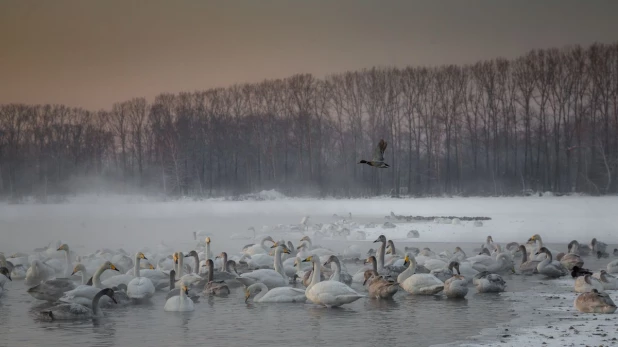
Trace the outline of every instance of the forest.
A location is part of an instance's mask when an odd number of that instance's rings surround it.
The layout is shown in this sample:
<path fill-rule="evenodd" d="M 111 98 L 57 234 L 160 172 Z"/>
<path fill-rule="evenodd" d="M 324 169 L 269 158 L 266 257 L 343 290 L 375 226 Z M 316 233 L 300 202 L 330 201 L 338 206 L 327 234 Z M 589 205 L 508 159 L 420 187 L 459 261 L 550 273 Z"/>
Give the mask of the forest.
<path fill-rule="evenodd" d="M 532 194 L 537 192 L 602 194 L 615 194 L 618 190 L 618 42 L 532 51 L 513 60 L 498 58 L 467 65 L 424 67 L 378 67 L 335 74 L 320 78 L 307 74 L 199 91 L 158 94 L 150 104 L 143 96 L 115 103 L 107 110 L 89 110 L 61 105 L 0 104 L 0 197 L 17 201 L 25 196 L 47 201 L 48 197 L 90 192 L 140 193 L 174 197 L 205 197 L 236 196 L 273 188 L 289 196 L 339 197 L 402 196 L 487 196 Z M 380 169 L 358 164 L 360 159 L 371 159 L 380 138 L 388 142 L 384 158 L 391 168 Z"/>

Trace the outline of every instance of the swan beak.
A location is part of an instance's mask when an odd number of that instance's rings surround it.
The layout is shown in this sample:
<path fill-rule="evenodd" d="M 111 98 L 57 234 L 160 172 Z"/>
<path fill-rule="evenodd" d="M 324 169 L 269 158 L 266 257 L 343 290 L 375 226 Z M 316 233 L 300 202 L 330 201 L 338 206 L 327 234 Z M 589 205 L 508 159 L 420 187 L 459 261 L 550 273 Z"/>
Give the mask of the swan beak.
<path fill-rule="evenodd" d="M 284 248 L 283 253 L 288 254 L 290 254 L 290 250 L 286 248 Z"/>
<path fill-rule="evenodd" d="M 153 270 L 155 269 L 153 265 L 151 263 L 149 267 L 152 271 Z"/>
<path fill-rule="evenodd" d="M 111 266 L 110 264 L 110 269 L 112 270 L 119 271 L 119 270 L 116 266 L 112 264 Z"/>
<path fill-rule="evenodd" d="M 182 289 L 188 296 L 189 291 L 188 293 L 188 288 L 185 286 L 184 285 Z"/>
<path fill-rule="evenodd" d="M 369 262 L 368 259 L 366 259 L 363 261 L 363 265 L 365 265 Z"/>
<path fill-rule="evenodd" d="M 77 271 L 74 270 L 71 274 L 72 277 Z"/>
<path fill-rule="evenodd" d="M 380 239 L 378 239 L 373 242 L 374 243 L 380 242 Z"/>
<path fill-rule="evenodd" d="M 247 289 L 245 292 L 245 302 L 246 304 L 250 296 L 250 293 Z"/>
<path fill-rule="evenodd" d="M 406 263 L 410 262 L 410 258 L 406 255 L 404 259 L 404 263 Z"/>
<path fill-rule="evenodd" d="M 312 257 L 310 256 L 301 261 L 304 262 L 310 262 L 312 261 Z"/>
<path fill-rule="evenodd" d="M 325 267 L 329 265 L 329 262 L 326 262 L 322 265 Z"/>
<path fill-rule="evenodd" d="M 276 242 L 269 248 L 274 248 L 278 247 L 278 242 Z"/>
<path fill-rule="evenodd" d="M 112 294 L 111 298 L 115 305 L 116 303 L 117 305 L 117 302 L 113 295 Z"/>
<path fill-rule="evenodd" d="M 366 285 L 366 281 L 367 282 L 369 278 L 368 278 L 364 280 L 363 285 L 364 287 Z"/>
<path fill-rule="evenodd" d="M 221 257 L 218 255 L 215 257 L 215 260 Z"/>
<path fill-rule="evenodd" d="M 304 246 L 302 245 L 300 245 L 296 247 L 297 251 L 299 249 L 302 249 L 300 248 Z"/>

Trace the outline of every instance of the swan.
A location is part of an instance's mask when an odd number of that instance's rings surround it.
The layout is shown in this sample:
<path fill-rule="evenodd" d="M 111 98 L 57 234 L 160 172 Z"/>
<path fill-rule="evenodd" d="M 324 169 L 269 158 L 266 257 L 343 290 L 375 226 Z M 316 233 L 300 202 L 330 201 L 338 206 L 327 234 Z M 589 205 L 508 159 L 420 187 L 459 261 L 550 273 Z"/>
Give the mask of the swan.
<path fill-rule="evenodd" d="M 180 295 L 168 298 L 164 306 L 164 311 L 169 312 L 185 312 L 194 311 L 194 304 L 192 300 L 187 296 L 188 292 L 188 287 L 186 283 L 182 283 L 180 289 Z"/>
<path fill-rule="evenodd" d="M 311 238 L 308 236 L 303 236 L 300 240 L 301 244 L 301 246 L 303 242 L 307 244 L 307 248 L 311 253 L 313 255 L 317 255 L 321 257 L 323 256 L 327 256 L 334 255 L 334 252 L 321 246 L 317 245 L 313 245 Z"/>
<path fill-rule="evenodd" d="M 334 280 L 350 285 L 352 282 L 352 277 L 346 272 L 342 272 L 340 260 L 335 255 L 331 255 L 328 259 L 324 264 L 324 266 L 331 265 L 333 272 L 329 280 Z"/>
<path fill-rule="evenodd" d="M 77 320 L 97 318 L 104 316 L 99 306 L 99 301 L 102 296 L 108 296 L 115 304 L 114 291 L 109 288 L 104 288 L 106 289 L 99 290 L 92 300 L 90 307 L 74 303 L 63 303 L 40 312 L 41 317 L 53 320 Z"/>
<path fill-rule="evenodd" d="M 590 247 L 591 249 L 593 254 L 597 254 L 597 252 L 604 254 L 606 253 L 607 244 L 603 242 L 598 241 L 595 237 L 591 240 Z"/>
<path fill-rule="evenodd" d="M 460 264 L 458 261 L 454 260 L 449 263 L 447 267 L 439 269 L 433 270 L 429 273 L 435 276 L 442 281 L 445 281 L 451 278 L 456 273 L 452 270 L 457 270 L 457 274 L 461 275 L 459 268 L 460 268 Z"/>
<path fill-rule="evenodd" d="M 463 276 L 459 275 L 455 275 L 448 279 L 444 283 L 444 291 L 445 295 L 449 298 L 463 298 L 467 295 L 468 291 L 468 286 L 467 288 L 468 280 Z"/>
<path fill-rule="evenodd" d="M 305 290 L 288 287 L 278 287 L 269 290 L 265 284 L 259 282 L 249 286 L 245 291 L 245 302 L 247 302 L 251 296 L 256 290 L 260 291 L 253 299 L 254 302 L 264 302 L 287 303 L 303 303 L 306 301 Z"/>
<path fill-rule="evenodd" d="M 525 245 L 520 245 L 519 248 L 522 254 L 522 261 L 519 267 L 520 273 L 526 275 L 530 275 L 538 273 L 537 267 L 540 262 L 541 261 L 536 260 L 528 259 L 528 256 Z"/>
<path fill-rule="evenodd" d="M 73 303 L 86 306 L 91 305 L 93 297 L 102 289 L 104 289 L 100 279 L 101 274 L 106 270 L 119 271 L 111 262 L 107 261 L 100 266 L 94 274 L 92 278 L 93 285 L 81 285 L 72 290 L 65 292 L 58 300 L 65 303 Z M 104 298 L 102 304 L 108 305 L 111 300 Z M 74 270 L 82 271 L 80 266 Z"/>
<path fill-rule="evenodd" d="M 66 266 L 64 270 L 63 276 L 68 279 L 71 275 L 71 273 L 73 268 L 70 257 L 70 253 L 68 244 L 64 243 L 56 250 L 59 251 L 64 251 L 65 253 Z"/>
<path fill-rule="evenodd" d="M 315 304 L 323 305 L 329 308 L 336 307 L 353 302 L 365 296 L 360 294 L 342 282 L 327 280 L 329 281 L 320 281 L 321 271 L 321 264 L 320 264 L 318 255 L 312 255 L 302 261 L 305 262 L 312 262 L 313 266 L 311 284 L 306 288 L 305 293 L 308 300 Z"/>
<path fill-rule="evenodd" d="M 370 298 L 381 299 L 391 299 L 398 292 L 399 288 L 398 282 L 390 281 L 386 280 L 384 277 L 379 275 L 376 271 L 372 270 L 367 270 L 364 274 L 365 279 L 363 285 L 366 285 Z"/>
<path fill-rule="evenodd" d="M 536 243 L 535 255 L 540 255 L 542 247 L 543 248 L 545 248 L 551 252 L 549 253 L 556 254 L 560 253 L 560 252 L 549 248 L 544 246 L 543 240 L 539 234 L 535 234 L 527 241 L 530 242 Z M 544 259 L 537 257 L 534 259 L 542 261 Z M 530 252 L 531 254 L 532 256 L 532 252 Z"/>
<path fill-rule="evenodd" d="M 230 293 L 230 288 L 226 285 L 224 281 L 220 281 L 214 282 L 214 264 L 212 259 L 207 259 L 206 261 L 209 272 L 208 273 L 208 281 L 204 288 L 204 294 L 219 296 L 228 296 Z"/>
<path fill-rule="evenodd" d="M 415 274 L 417 264 L 415 258 L 411 253 L 407 253 L 404 259 L 410 266 L 397 277 L 397 281 L 402 288 L 409 293 L 419 295 L 433 295 L 441 292 L 444 288 L 444 283 L 432 274 Z"/>
<path fill-rule="evenodd" d="M 37 285 L 43 281 L 55 278 L 55 273 L 54 269 L 39 260 L 36 259 L 31 262 L 31 267 L 27 270 L 26 277 L 24 283 L 27 288 L 29 288 Z"/>
<path fill-rule="evenodd" d="M 481 272 L 474 277 L 473 282 L 476 288 L 478 293 L 492 293 L 501 292 L 505 291 L 506 287 L 506 283 L 500 275 L 490 273 L 486 271 Z"/>
<path fill-rule="evenodd" d="M 270 236 L 266 236 L 261 240 L 260 244 L 257 244 L 249 245 L 243 248 L 242 252 L 247 255 L 252 256 L 258 254 L 268 253 L 268 250 L 266 245 L 265 244 L 266 241 L 272 242 L 273 244 L 275 243 L 274 239 Z"/>
<path fill-rule="evenodd" d="M 179 274 L 180 278 L 176 283 L 176 287 L 179 288 L 181 287 L 182 283 L 186 283 L 189 286 L 197 284 L 205 280 L 201 276 L 194 272 L 183 275 L 184 271 L 184 256 L 183 252 L 175 252 L 173 256 L 174 261 L 176 264 L 177 268 L 175 269 L 177 274 Z"/>
<path fill-rule="evenodd" d="M 617 307 L 607 293 L 599 293 L 595 288 L 590 292 L 580 294 L 575 300 L 574 305 L 578 311 L 586 313 L 614 313 Z"/>
<path fill-rule="evenodd" d="M 75 289 L 77 287 L 70 279 L 66 278 L 61 278 L 59 279 L 53 279 L 44 281 L 37 285 L 28 289 L 27 291 L 30 295 L 36 299 L 54 302 L 61 298 L 65 292 Z"/>
<path fill-rule="evenodd" d="M 0 267 L 0 297 L 2 296 L 5 290 L 5 288 L 4 287 L 7 281 L 12 281 L 12 280 L 9 269 L 8 268 L 3 266 L 4 267 Z"/>
<path fill-rule="evenodd" d="M 594 289 L 600 292 L 604 291 L 602 283 L 597 279 L 588 274 L 583 276 L 577 277 L 574 284 L 575 292 L 581 293 L 590 292 Z"/>
<path fill-rule="evenodd" d="M 171 297 L 180 295 L 180 288 L 176 288 L 175 270 L 171 270 L 169 276 L 169 291 L 166 295 L 166 300 L 171 298 Z M 189 297 L 194 303 L 199 301 L 199 294 L 195 292 L 190 289 L 188 294 L 187 294 Z"/>
<path fill-rule="evenodd" d="M 618 273 L 618 260 L 614 260 L 609 263 L 608 263 L 606 267 L 608 273 Z"/>
<path fill-rule="evenodd" d="M 134 277 L 127 285 L 127 294 L 131 299 L 136 300 L 145 300 L 151 298 L 155 292 L 155 288 L 151 280 L 145 277 L 141 277 L 139 264 L 141 259 L 147 260 L 143 253 L 139 252 L 135 255 L 134 273 Z"/>
<path fill-rule="evenodd" d="M 598 279 L 601 283 L 603 285 L 603 289 L 606 290 L 614 290 L 618 289 L 618 280 L 615 276 L 608 274 L 605 270 L 601 270 L 600 272 L 593 274 L 593 277 Z"/>
<path fill-rule="evenodd" d="M 576 240 L 572 240 L 570 244 L 567 255 L 566 253 L 560 260 L 560 263 L 569 270 L 572 270 L 574 266 L 581 268 L 584 264 L 584 262 L 578 254 L 579 244 Z"/>
<path fill-rule="evenodd" d="M 556 278 L 567 275 L 568 271 L 561 265 L 557 265 L 554 263 L 552 263 L 552 253 L 546 247 L 542 247 L 537 254 L 544 253 L 548 256 L 538 264 L 537 269 L 538 273 L 550 278 Z"/>
<path fill-rule="evenodd" d="M 592 249 L 588 246 L 590 245 L 582 244 L 584 245 L 579 244 L 575 239 L 568 244 L 567 249 L 571 252 L 577 254 L 581 256 L 587 256 L 590 254 L 591 250 Z M 571 251 L 572 245 L 576 242 L 578 243 L 577 248 L 575 251 Z"/>
<path fill-rule="evenodd" d="M 286 245 L 280 245 L 275 248 L 274 266 L 274 270 L 268 269 L 260 269 L 250 272 L 241 274 L 237 279 L 240 282 L 246 287 L 258 282 L 264 283 L 269 289 L 286 286 L 288 283 L 287 277 L 283 271 L 281 261 L 281 254 L 284 253 L 289 254 L 290 252 Z"/>
<path fill-rule="evenodd" d="M 384 235 L 380 235 L 373 243 L 379 242 L 381 243 L 376 253 L 376 257 L 372 258 L 377 261 L 377 269 L 378 274 L 382 275 L 386 275 L 395 277 L 405 270 L 406 266 L 385 266 L 385 260 L 384 262 L 385 257 L 386 247 L 387 241 Z"/>
<path fill-rule="evenodd" d="M 504 253 L 499 253 L 496 258 L 494 263 L 488 266 L 485 266 L 481 264 L 477 264 L 476 269 L 482 272 L 487 271 L 491 273 L 503 273 L 509 271 L 513 273 L 515 272 L 513 264 L 511 259 L 509 259 L 508 255 Z"/>

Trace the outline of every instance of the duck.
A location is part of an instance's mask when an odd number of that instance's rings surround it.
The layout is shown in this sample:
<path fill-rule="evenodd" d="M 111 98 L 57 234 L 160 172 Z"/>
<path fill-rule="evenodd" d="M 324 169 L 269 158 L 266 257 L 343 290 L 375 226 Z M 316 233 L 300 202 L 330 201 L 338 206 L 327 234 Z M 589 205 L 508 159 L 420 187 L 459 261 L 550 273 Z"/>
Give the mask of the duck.
<path fill-rule="evenodd" d="M 270 289 L 263 283 L 259 282 L 249 286 L 245 291 L 245 302 L 248 302 L 249 298 L 253 295 L 256 290 L 260 292 L 254 296 L 253 301 L 256 302 L 293 303 L 302 303 L 306 302 L 305 290 L 289 287 L 279 287 Z"/>
<path fill-rule="evenodd" d="M 230 295 L 230 288 L 226 285 L 224 281 L 214 281 L 214 263 L 212 259 L 207 259 L 206 261 L 208 269 L 208 281 L 204 288 L 204 294 L 217 296 L 224 297 Z"/>
<path fill-rule="evenodd" d="M 52 320 L 82 320 L 102 317 L 103 314 L 99 306 L 100 297 L 106 296 L 110 298 L 112 302 L 116 303 L 113 290 L 109 288 L 104 288 L 106 289 L 99 290 L 92 300 L 90 306 L 81 305 L 76 303 L 63 303 L 42 311 L 39 313 L 42 318 Z"/>
<path fill-rule="evenodd" d="M 169 312 L 189 312 L 195 310 L 193 301 L 187 295 L 189 291 L 188 288 L 188 284 L 183 282 L 180 287 L 180 295 L 168 298 L 164 306 L 164 311 Z"/>
<path fill-rule="evenodd" d="M 576 278 L 574 285 L 575 292 L 582 293 L 589 292 L 595 289 L 600 292 L 604 292 L 603 284 L 597 279 L 588 274 Z"/>
<path fill-rule="evenodd" d="M 599 292 L 595 288 L 590 292 L 582 293 L 575 299 L 574 304 L 575 308 L 579 311 L 585 313 L 601 313 L 610 314 L 615 312 L 617 307 L 609 296 L 608 294 Z"/>
<path fill-rule="evenodd" d="M 325 281 L 320 281 L 321 271 L 321 266 L 319 258 L 316 254 L 303 259 L 303 262 L 311 262 L 313 266 L 311 284 L 306 288 L 305 293 L 307 299 L 313 303 L 324 306 L 328 308 L 337 307 L 351 303 L 366 296 L 360 294 L 342 282 L 329 280 Z"/>
<path fill-rule="evenodd" d="M 579 268 L 578 266 L 574 266 L 571 271 L 571 274 L 572 278 L 575 278 L 589 274 L 590 275 L 594 274 L 589 270 L 587 269 Z"/>
<path fill-rule="evenodd" d="M 387 147 L 387 142 L 381 139 L 377 146 L 372 160 L 363 160 L 365 159 L 360 160 L 358 164 L 366 164 L 373 167 L 380 168 L 387 168 L 391 167 L 384 161 L 384 152 Z"/>
<path fill-rule="evenodd" d="M 404 259 L 405 262 L 409 262 L 409 267 L 397 276 L 397 281 L 402 288 L 409 293 L 417 295 L 434 295 L 440 293 L 444 288 L 444 283 L 435 276 L 431 274 L 415 274 L 417 264 L 415 258 L 411 253 L 407 253 Z"/>
<path fill-rule="evenodd" d="M 494 293 L 501 292 L 505 291 L 506 287 L 506 283 L 500 275 L 496 274 L 489 273 L 488 271 L 484 271 L 474 276 L 473 282 L 476 288 L 478 293 Z"/>
<path fill-rule="evenodd" d="M 387 280 L 382 276 L 379 275 L 376 271 L 372 270 L 367 270 L 364 274 L 365 279 L 363 285 L 367 288 L 370 298 L 381 299 L 392 299 L 394 295 L 398 292 L 399 286 L 397 282 Z"/>
<path fill-rule="evenodd" d="M 447 298 L 465 298 L 468 292 L 468 286 L 467 288 L 468 280 L 464 276 L 458 275 L 454 275 L 445 281 L 444 282 L 444 292 Z"/>

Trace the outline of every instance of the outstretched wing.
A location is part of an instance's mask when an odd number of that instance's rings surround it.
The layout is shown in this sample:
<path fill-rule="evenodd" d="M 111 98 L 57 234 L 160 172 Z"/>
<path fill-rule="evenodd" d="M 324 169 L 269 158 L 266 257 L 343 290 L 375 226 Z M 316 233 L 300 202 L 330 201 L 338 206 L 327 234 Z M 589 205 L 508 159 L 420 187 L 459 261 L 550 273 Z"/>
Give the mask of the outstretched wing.
<path fill-rule="evenodd" d="M 384 152 L 387 146 L 387 142 L 382 139 L 381 139 L 376 149 L 373 160 L 375 161 L 382 162 L 384 161 Z"/>

